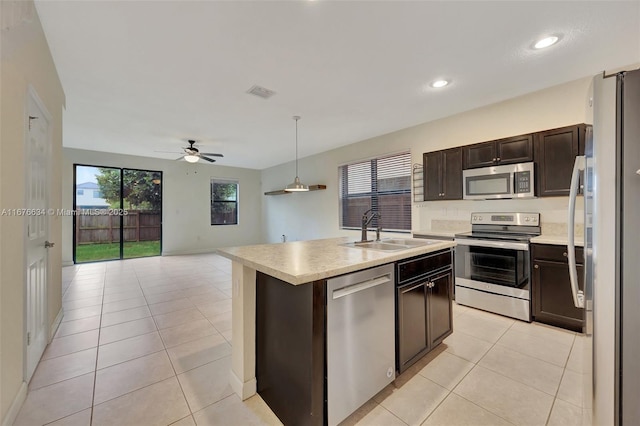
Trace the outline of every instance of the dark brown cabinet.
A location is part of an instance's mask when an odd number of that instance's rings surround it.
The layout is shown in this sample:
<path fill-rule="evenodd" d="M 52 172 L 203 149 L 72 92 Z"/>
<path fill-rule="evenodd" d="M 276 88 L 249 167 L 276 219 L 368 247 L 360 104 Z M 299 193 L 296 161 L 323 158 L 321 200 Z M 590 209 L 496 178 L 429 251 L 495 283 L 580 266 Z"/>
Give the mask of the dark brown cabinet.
<path fill-rule="evenodd" d="M 423 154 L 424 179 L 424 201 L 443 200 L 453 200 L 462 199 L 462 148 L 455 148 L 444 150 L 431 152 Z"/>
<path fill-rule="evenodd" d="M 451 291 L 453 287 L 453 278 L 452 271 L 439 275 L 431 279 L 427 295 L 427 316 L 429 343 L 429 347 L 433 348 L 442 342 L 452 331 L 452 296 Z"/>
<path fill-rule="evenodd" d="M 464 169 L 492 166 L 496 165 L 517 163 L 533 161 L 533 134 L 527 134 L 467 146 L 463 147 Z"/>
<path fill-rule="evenodd" d="M 571 179 L 575 157 L 584 154 L 584 142 L 587 125 L 581 124 L 536 133 L 534 144 L 534 158 L 537 165 L 537 196 L 565 196 L 569 194 Z"/>
<path fill-rule="evenodd" d="M 531 244 L 532 267 L 533 320 L 575 331 L 582 331 L 583 323 L 583 309 L 575 307 L 571 290 L 566 246 L 562 246 L 539 244 Z M 577 272 L 579 289 L 583 290 L 584 264 L 583 249 L 578 247 L 576 251 Z"/>
<path fill-rule="evenodd" d="M 453 286 L 452 253 L 448 251 L 398 263 L 398 267 L 396 275 L 399 283 L 397 289 L 397 353 L 398 371 L 402 372 L 442 342 L 452 331 L 452 290 Z M 408 271 L 420 274 L 417 278 L 408 278 Z M 434 266 L 426 269 L 427 265 Z"/>

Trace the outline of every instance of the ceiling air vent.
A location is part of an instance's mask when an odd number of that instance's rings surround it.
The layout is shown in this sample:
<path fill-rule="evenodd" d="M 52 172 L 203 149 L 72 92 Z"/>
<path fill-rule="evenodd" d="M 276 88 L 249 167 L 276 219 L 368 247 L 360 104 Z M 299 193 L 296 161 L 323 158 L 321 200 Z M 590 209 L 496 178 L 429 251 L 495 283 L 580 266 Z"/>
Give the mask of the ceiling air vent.
<path fill-rule="evenodd" d="M 276 94 L 274 93 L 277 93 L 269 89 L 257 85 L 253 85 L 248 91 L 247 89 L 247 93 L 260 97 L 264 99 L 267 99 Z"/>

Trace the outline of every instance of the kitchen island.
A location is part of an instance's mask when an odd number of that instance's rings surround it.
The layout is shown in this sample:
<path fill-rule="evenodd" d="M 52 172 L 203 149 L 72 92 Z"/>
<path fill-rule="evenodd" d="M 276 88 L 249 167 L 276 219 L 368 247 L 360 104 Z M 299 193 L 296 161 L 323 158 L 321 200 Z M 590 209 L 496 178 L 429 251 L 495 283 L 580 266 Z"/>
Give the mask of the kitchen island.
<path fill-rule="evenodd" d="M 395 251 L 384 251 L 346 246 L 353 238 L 345 237 L 329 239 L 225 248 L 217 250 L 219 254 L 232 260 L 232 328 L 233 338 L 230 383 L 234 391 L 244 400 L 255 394 L 257 390 L 256 369 L 281 370 L 292 379 L 290 392 L 297 393 L 296 397 L 286 401 L 282 395 L 275 401 L 266 401 L 285 423 L 326 424 L 324 385 L 325 370 L 324 345 L 324 300 L 326 279 L 435 252 L 451 249 L 456 244 L 446 241 L 434 241 L 429 244 Z M 268 314 L 274 316 L 274 321 L 283 324 L 288 320 L 292 327 L 287 326 L 286 336 L 274 335 L 273 339 L 287 341 L 289 354 L 279 354 L 278 362 L 260 366 L 261 348 L 256 342 L 256 305 L 261 310 L 263 305 L 271 306 Z M 308 413 L 309 417 L 300 421 L 294 412 L 294 422 L 278 411 L 291 405 L 300 412 Z M 256 282 L 260 282 L 260 287 L 269 291 L 270 302 L 257 304 Z M 298 332 L 307 332 L 310 336 L 303 336 L 297 340 L 289 338 Z"/>

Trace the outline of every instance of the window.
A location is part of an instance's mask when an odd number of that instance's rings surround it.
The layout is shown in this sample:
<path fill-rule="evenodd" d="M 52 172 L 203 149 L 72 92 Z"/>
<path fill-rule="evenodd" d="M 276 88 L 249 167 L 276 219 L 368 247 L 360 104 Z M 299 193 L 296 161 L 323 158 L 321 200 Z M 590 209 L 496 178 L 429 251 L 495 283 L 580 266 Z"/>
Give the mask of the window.
<path fill-rule="evenodd" d="M 344 229 L 360 229 L 363 214 L 370 209 L 379 213 L 380 221 L 376 218 L 368 226 L 372 228 L 380 225 L 384 231 L 391 231 L 410 232 L 411 228 L 411 156 L 409 152 L 396 154 L 345 165 L 339 167 L 340 181 L 340 227 Z"/>
<path fill-rule="evenodd" d="M 211 225 L 238 225 L 238 182 L 234 180 L 212 179 L 211 182 Z"/>
<path fill-rule="evenodd" d="M 101 191 L 99 190 L 94 190 L 93 193 L 93 198 L 103 198 L 102 195 Z"/>
<path fill-rule="evenodd" d="M 82 189 L 77 189 L 77 195 L 84 195 L 84 190 Z"/>

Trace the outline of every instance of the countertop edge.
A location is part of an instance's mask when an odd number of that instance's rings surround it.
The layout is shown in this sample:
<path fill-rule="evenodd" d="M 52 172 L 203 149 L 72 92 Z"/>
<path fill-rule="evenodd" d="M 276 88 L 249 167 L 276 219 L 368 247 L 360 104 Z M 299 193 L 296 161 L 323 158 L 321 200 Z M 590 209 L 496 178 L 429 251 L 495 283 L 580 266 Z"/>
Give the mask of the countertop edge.
<path fill-rule="evenodd" d="M 394 262 L 400 260 L 451 248 L 457 245 L 452 241 L 438 241 L 437 243 L 403 250 L 390 253 L 376 252 L 385 254 L 386 256 L 355 263 L 320 272 L 293 275 L 264 264 L 239 256 L 223 248 L 215 250 L 218 254 L 233 261 L 238 262 L 257 271 L 264 273 L 294 285 L 299 285 L 340 275 Z M 360 248 L 348 248 L 352 250 L 364 250 Z"/>
<path fill-rule="evenodd" d="M 543 235 L 545 234 L 532 238 L 530 241 L 531 244 L 545 244 L 556 245 L 567 246 L 568 242 L 568 239 L 566 235 Z M 574 237 L 574 243 L 576 247 L 584 247 L 584 237 Z"/>

